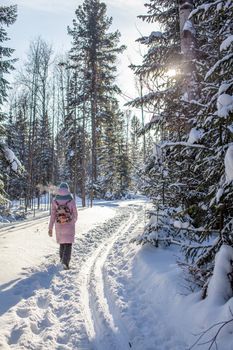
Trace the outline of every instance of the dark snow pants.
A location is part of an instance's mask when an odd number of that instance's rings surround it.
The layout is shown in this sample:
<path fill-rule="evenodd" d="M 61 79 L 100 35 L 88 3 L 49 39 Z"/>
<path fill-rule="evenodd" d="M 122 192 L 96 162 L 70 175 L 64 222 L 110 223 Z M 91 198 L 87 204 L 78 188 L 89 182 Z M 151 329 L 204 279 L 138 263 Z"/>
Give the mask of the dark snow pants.
<path fill-rule="evenodd" d="M 63 243 L 65 244 L 60 244 L 60 248 L 59 253 L 61 262 L 67 266 L 69 266 L 69 263 L 71 258 L 72 244 L 70 243 Z"/>

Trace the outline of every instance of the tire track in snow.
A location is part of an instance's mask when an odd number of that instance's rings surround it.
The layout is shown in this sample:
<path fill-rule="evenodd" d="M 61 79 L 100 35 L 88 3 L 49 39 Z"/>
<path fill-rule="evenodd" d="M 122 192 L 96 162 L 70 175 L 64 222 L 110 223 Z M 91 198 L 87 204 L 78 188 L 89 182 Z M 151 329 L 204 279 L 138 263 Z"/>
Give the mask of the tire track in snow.
<path fill-rule="evenodd" d="M 89 326 L 86 332 L 85 321 L 86 314 L 85 309 L 86 303 L 82 304 L 83 297 L 82 282 L 83 274 L 80 272 L 87 263 L 93 256 L 98 255 L 107 244 L 113 242 L 120 232 L 120 229 L 125 229 L 126 224 L 119 225 L 127 219 L 132 209 L 126 208 L 123 209 L 119 208 L 115 217 L 89 231 L 77 240 L 77 242 L 74 246 L 72 264 L 74 267 L 69 271 L 64 271 L 54 264 L 54 257 L 49 257 L 47 263 L 42 265 L 36 269 L 30 269 L 24 280 L 20 281 L 17 287 L 13 289 L 17 294 L 18 301 L 6 314 L 2 320 L 2 324 L 7 324 L 0 338 L 0 348 L 7 349 L 54 350 L 69 350 L 73 349 L 86 350 L 93 350 L 94 346 L 89 339 Z"/>
<path fill-rule="evenodd" d="M 85 266 L 81 272 L 81 275 L 85 276 L 83 279 L 83 284 L 81 294 L 83 301 L 87 332 L 95 349 L 100 349 L 123 350 L 130 349 L 130 343 L 128 334 L 125 331 L 122 326 L 113 314 L 111 314 L 109 303 L 111 300 L 109 297 L 106 284 L 106 280 L 104 274 L 104 264 L 115 242 L 123 235 L 127 234 L 130 229 L 135 223 L 137 219 L 137 214 L 134 209 L 130 214 L 130 215 L 126 223 L 123 222 L 114 235 L 100 245 L 93 255 L 88 260 Z"/>

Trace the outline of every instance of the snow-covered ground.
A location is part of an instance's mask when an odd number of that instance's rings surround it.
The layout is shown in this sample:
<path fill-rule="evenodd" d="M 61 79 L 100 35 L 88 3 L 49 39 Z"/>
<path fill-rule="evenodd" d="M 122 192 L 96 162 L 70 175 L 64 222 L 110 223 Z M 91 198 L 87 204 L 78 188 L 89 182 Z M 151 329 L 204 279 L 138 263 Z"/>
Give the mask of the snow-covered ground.
<path fill-rule="evenodd" d="M 76 240 L 74 246 L 70 271 L 64 271 L 58 263 L 58 248 L 54 239 L 47 236 L 48 217 L 44 217 L 0 229 L 0 349 L 67 350 L 124 350 L 128 349 L 143 350 L 188 350 L 198 338 L 198 334 L 220 320 L 226 321 L 230 305 L 208 305 L 207 301 L 201 301 L 199 293 L 192 293 L 188 289 L 183 275 L 176 263 L 178 252 L 175 248 L 164 249 L 147 246 L 137 246 L 129 241 L 142 231 L 146 220 L 145 209 L 149 205 L 142 199 L 124 201 L 100 202 L 90 209 L 80 209 Z M 233 338 L 225 331 L 220 332 L 217 342 L 218 350 L 233 350 Z M 218 328 L 210 330 L 199 342 L 205 342 L 215 334 Z M 194 349 L 209 349 L 211 343 L 200 345 L 195 345 Z"/>

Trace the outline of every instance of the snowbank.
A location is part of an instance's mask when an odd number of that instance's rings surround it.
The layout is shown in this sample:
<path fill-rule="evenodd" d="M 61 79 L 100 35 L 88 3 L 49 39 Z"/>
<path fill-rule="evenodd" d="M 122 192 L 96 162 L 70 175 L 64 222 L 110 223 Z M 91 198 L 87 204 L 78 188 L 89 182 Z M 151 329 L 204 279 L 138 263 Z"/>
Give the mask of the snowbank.
<path fill-rule="evenodd" d="M 216 341 L 219 350 L 233 350 L 233 344 L 232 333 L 233 325 L 233 321 L 226 325 L 224 323 L 233 318 L 230 312 L 230 307 L 233 312 L 233 304 L 232 291 L 227 274 L 233 270 L 230 261 L 233 261 L 233 248 L 225 246 L 223 246 L 217 257 L 214 273 L 208 291 L 208 297 L 202 301 L 200 292 L 192 292 L 192 287 L 191 283 L 182 272 L 176 263 L 180 253 L 175 247 L 167 249 L 157 248 L 156 250 L 145 245 L 135 256 L 132 262 L 132 275 L 139 300 L 137 304 L 138 314 L 143 315 L 147 309 L 147 313 L 153 320 L 150 326 L 150 331 L 155 333 L 159 343 L 153 343 L 153 338 L 148 339 L 148 347 L 145 349 L 172 349 L 187 350 L 195 343 L 193 349 L 208 350 L 212 339 L 219 332 Z M 162 341 L 166 336 L 166 342 Z M 220 330 L 221 325 L 225 326 Z M 139 347 L 135 349 L 143 349 Z"/>
<path fill-rule="evenodd" d="M 208 287 L 207 295 L 208 301 L 214 305 L 214 306 L 223 305 L 232 297 L 232 288 L 230 278 L 233 268 L 232 264 L 233 260 L 233 248 L 224 244 L 220 249 L 220 250 L 216 255 L 215 262 L 215 266 L 211 280 Z"/>
<path fill-rule="evenodd" d="M 144 245 L 143 247 L 133 244 L 129 247 L 129 241 L 136 237 L 144 229 L 144 213 L 138 201 L 104 202 L 93 208 L 81 211 L 77 229 L 77 241 L 73 251 L 73 261 L 76 266 L 69 271 L 59 271 L 54 263 L 52 255 L 56 246 L 54 239 L 50 239 L 47 234 L 48 219 L 44 218 L 34 223 L 25 223 L 0 235 L 1 254 L 0 259 L 1 270 L 0 279 L 2 285 L 0 289 L 1 302 L 0 307 L 2 314 L 0 318 L 1 333 L 0 338 L 0 347 L 7 350 L 23 348 L 38 349 L 113 349 L 122 350 L 131 348 L 135 350 L 187 350 L 196 342 L 194 349 L 207 350 L 219 330 L 216 342 L 219 350 L 233 350 L 231 312 L 233 305 L 231 283 L 233 247 L 223 246 L 217 255 L 213 276 L 210 282 L 206 299 L 202 301 L 200 291 L 193 293 L 193 285 L 176 262 L 181 256 L 178 248 L 173 246 L 165 249 Z M 99 329 L 99 335 L 103 338 L 113 335 L 126 343 L 126 347 L 96 347 L 89 344 L 85 326 L 87 311 L 83 306 L 83 299 L 90 310 L 90 317 L 94 318 Z M 126 208 L 128 212 L 116 220 L 114 226 L 107 220 L 115 216 L 117 207 Z M 105 327 L 109 320 L 104 318 L 106 311 L 116 322 L 117 328 L 112 329 Z M 150 225 L 157 225 L 157 216 L 152 215 Z M 93 285 L 91 291 L 96 294 L 87 295 L 89 286 Z M 102 227 L 96 228 L 96 222 L 104 223 Z M 128 222 L 126 227 L 124 221 L 126 216 Z M 35 268 L 41 261 L 45 263 Z M 97 302 L 95 297 L 97 293 L 99 298 Z M 19 344 L 28 344 L 22 348 Z M 179 228 L 183 223 L 177 222 Z M 31 274 L 29 267 L 33 267 Z M 99 339 L 94 339 L 97 344 Z"/>

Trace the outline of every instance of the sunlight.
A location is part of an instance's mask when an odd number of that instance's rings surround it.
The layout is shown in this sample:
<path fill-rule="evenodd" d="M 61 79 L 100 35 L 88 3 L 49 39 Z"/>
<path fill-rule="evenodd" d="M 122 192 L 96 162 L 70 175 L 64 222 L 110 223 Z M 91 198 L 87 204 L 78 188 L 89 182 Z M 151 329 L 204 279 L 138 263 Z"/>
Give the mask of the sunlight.
<path fill-rule="evenodd" d="M 174 68 L 172 68 L 167 71 L 167 76 L 169 77 L 173 77 L 177 75 L 177 70 Z"/>

